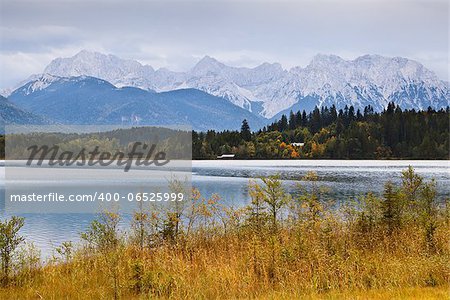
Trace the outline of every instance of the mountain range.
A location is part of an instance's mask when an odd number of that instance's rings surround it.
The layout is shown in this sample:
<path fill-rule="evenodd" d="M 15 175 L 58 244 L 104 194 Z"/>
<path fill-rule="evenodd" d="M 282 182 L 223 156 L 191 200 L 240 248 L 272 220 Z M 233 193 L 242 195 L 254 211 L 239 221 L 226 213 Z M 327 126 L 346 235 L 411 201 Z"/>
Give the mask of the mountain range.
<path fill-rule="evenodd" d="M 207 55 L 188 71 L 177 72 L 162 68 L 156 70 L 151 66 L 105 54 L 83 50 L 72 57 L 54 59 L 41 74 L 31 76 L 26 82 L 8 95 L 8 99 L 20 108 L 59 122 L 87 122 L 116 123 L 120 120 L 135 118 L 144 122 L 167 122 L 173 124 L 190 122 L 197 129 L 237 129 L 243 118 L 247 118 L 255 129 L 290 111 L 304 110 L 310 111 L 315 107 L 335 105 L 339 108 L 352 105 L 359 110 L 370 104 L 377 112 L 383 110 L 390 101 L 404 108 L 422 110 L 429 107 L 440 108 L 449 105 L 450 95 L 449 84 L 441 80 L 432 72 L 416 61 L 399 57 L 390 58 L 377 55 L 365 55 L 352 60 L 345 60 L 335 55 L 316 55 L 306 67 L 294 67 L 286 71 L 279 63 L 265 63 L 253 68 L 228 66 Z M 87 108 L 84 113 L 82 107 Z"/>
<path fill-rule="evenodd" d="M 222 98 L 211 95 L 197 89 L 185 89 L 158 93 L 133 87 L 123 87 L 119 88 L 104 80 L 90 76 L 60 77 L 46 74 L 26 84 L 12 93 L 9 98 L 16 106 L 45 117 L 61 124 L 81 124 L 138 125 L 190 125 L 197 130 L 207 130 L 213 128 L 218 130 L 233 129 L 238 129 L 244 118 L 255 128 L 263 127 L 264 123 L 261 118 L 237 106 Z"/>

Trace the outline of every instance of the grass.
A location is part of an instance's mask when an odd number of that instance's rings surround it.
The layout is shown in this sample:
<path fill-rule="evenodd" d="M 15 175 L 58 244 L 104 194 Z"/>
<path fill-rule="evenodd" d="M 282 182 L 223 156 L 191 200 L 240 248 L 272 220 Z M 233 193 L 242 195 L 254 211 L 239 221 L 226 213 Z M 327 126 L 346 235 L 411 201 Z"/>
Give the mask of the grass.
<path fill-rule="evenodd" d="M 261 297 L 260 299 L 281 299 L 286 300 L 296 298 L 296 299 L 315 300 L 323 299 L 330 300 L 382 300 L 386 299 L 397 300 L 437 300 L 448 299 L 450 296 L 450 287 L 444 287 L 434 288 L 426 287 L 414 288 L 399 288 L 391 290 L 374 290 L 356 291 L 336 292 L 332 292 L 320 295 L 318 294 L 304 295 L 300 293 L 274 293 L 265 297 Z"/>
<path fill-rule="evenodd" d="M 380 300 L 388 299 L 395 300 L 441 300 L 450 298 L 450 288 L 446 287 L 417 287 L 413 288 L 399 288 L 392 290 L 375 290 L 336 292 L 331 292 L 324 294 L 305 294 L 299 291 L 294 291 L 272 292 L 263 296 L 254 297 L 254 299 L 269 300 L 275 299 L 284 300 L 298 299 L 311 300 Z M 18 289 L 13 291 L 9 290 L 8 291 L 0 290 L 0 298 L 3 299 L 19 300 L 24 299 L 54 299 L 108 299 L 107 295 L 101 293 L 91 294 L 82 294 L 75 292 L 57 295 L 53 295 L 48 298 L 43 297 L 39 292 L 33 289 Z M 151 299 L 148 295 L 139 296 L 133 295 L 128 295 L 126 299 L 140 300 L 141 299 Z"/>

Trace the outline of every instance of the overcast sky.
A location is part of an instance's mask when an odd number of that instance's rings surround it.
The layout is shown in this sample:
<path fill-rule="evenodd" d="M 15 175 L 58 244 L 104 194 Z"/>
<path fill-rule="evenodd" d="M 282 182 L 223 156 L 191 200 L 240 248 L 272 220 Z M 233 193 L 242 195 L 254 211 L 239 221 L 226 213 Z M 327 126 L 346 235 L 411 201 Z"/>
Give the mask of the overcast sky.
<path fill-rule="evenodd" d="M 339 54 L 342 58 L 351 59 L 364 54 L 379 54 L 389 56 L 399 56 L 415 59 L 437 73 L 440 78 L 448 81 L 449 59 L 449 0 L 420 0 L 380 1 L 364 0 L 280 1 L 166 1 L 65 0 L 55 1 L 29 0 L 0 0 L 0 88 L 10 87 L 34 73 L 40 73 L 53 58 L 71 56 L 84 49 L 114 54 L 120 57 L 134 59 L 157 68 L 164 67 L 174 70 L 185 70 L 191 67 L 202 57 L 207 54 L 227 64 L 238 66 L 255 66 L 263 62 L 280 62 L 286 69 L 296 65 L 305 66 L 316 53 Z"/>

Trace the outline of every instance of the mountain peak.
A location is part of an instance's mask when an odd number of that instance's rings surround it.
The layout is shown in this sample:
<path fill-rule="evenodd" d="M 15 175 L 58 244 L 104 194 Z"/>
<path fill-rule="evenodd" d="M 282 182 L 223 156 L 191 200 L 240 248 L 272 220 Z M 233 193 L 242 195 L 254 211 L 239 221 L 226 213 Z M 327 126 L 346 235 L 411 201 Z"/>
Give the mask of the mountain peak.
<path fill-rule="evenodd" d="M 196 64 L 217 64 L 224 65 L 216 59 L 208 55 L 206 55 Z"/>
<path fill-rule="evenodd" d="M 98 56 L 102 56 L 106 57 L 108 55 L 99 52 L 83 49 L 73 56 L 74 57 L 81 57 Z"/>
<path fill-rule="evenodd" d="M 191 73 L 195 75 L 205 75 L 209 73 L 217 73 L 221 71 L 222 69 L 226 67 L 225 65 L 214 58 L 211 57 L 207 55 L 206 55 L 191 69 Z"/>
<path fill-rule="evenodd" d="M 127 84 L 129 80 L 139 79 L 135 84 L 140 86 L 143 85 L 141 78 L 149 78 L 154 71 L 152 67 L 147 65 L 143 66 L 139 61 L 122 59 L 116 56 L 109 54 L 104 54 L 86 50 L 82 50 L 73 56 L 65 58 L 58 58 L 54 60 L 45 68 L 44 73 L 50 74 L 63 77 L 71 77 L 85 75 L 100 78 L 108 81 L 119 86 L 123 86 L 121 80 L 127 80 Z"/>
<path fill-rule="evenodd" d="M 313 57 L 312 62 L 320 62 L 333 63 L 346 61 L 343 58 L 337 55 L 331 54 L 324 54 L 321 53 L 317 54 Z"/>
<path fill-rule="evenodd" d="M 386 58 L 382 56 L 377 54 L 364 54 L 366 55 L 362 55 L 356 58 L 354 61 L 359 61 L 359 60 L 363 61 L 372 60 L 379 60 L 384 59 Z"/>
<path fill-rule="evenodd" d="M 28 95 L 37 91 L 43 90 L 44 89 L 51 85 L 52 83 L 61 79 L 61 77 L 52 75 L 50 74 L 46 73 L 34 76 L 33 75 L 33 79 L 28 83 L 22 87 L 20 88 L 22 93 L 25 95 Z"/>
<path fill-rule="evenodd" d="M 120 63 L 127 62 L 133 64 L 137 66 L 142 66 L 140 63 L 134 60 L 122 59 L 112 54 L 107 54 L 95 51 L 91 51 L 89 50 L 83 49 L 70 58 L 62 58 L 65 59 L 69 59 L 82 61 L 97 62 L 101 62 L 110 61 Z"/>
<path fill-rule="evenodd" d="M 265 62 L 254 68 L 257 69 L 269 69 L 279 71 L 283 71 L 283 69 L 280 63 L 271 63 Z"/>
<path fill-rule="evenodd" d="M 307 67 L 311 67 L 309 68 L 316 67 L 321 67 L 346 63 L 346 61 L 341 57 L 337 55 L 331 54 L 322 54 L 320 53 L 315 55 Z"/>

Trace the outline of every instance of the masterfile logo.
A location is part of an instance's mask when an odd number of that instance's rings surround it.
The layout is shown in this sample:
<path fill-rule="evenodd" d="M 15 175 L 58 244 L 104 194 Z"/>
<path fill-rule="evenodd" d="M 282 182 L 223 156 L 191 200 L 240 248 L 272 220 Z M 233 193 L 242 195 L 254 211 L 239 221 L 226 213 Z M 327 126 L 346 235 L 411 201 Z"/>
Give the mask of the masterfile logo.
<path fill-rule="evenodd" d="M 173 126 L 169 127 L 153 126 L 128 127 L 120 126 L 91 126 L 87 125 L 57 126 L 6 126 L 5 147 L 6 156 L 5 165 L 5 208 L 11 211 L 23 213 L 28 212 L 54 213 L 63 212 L 94 212 L 118 205 L 122 211 L 132 212 L 138 202 L 158 203 L 186 200 L 191 190 L 192 151 L 191 130 L 185 126 Z"/>
<path fill-rule="evenodd" d="M 100 146 L 96 146 L 90 151 L 84 147 L 77 153 L 70 151 L 61 151 L 61 147 L 57 146 L 50 147 L 47 145 L 32 145 L 26 149 L 30 151 L 30 155 L 27 161 L 29 167 L 36 159 L 37 163 L 40 167 L 45 162 L 50 166 L 58 165 L 59 166 L 94 166 L 96 165 L 104 167 L 115 164 L 119 167 L 123 167 L 124 172 L 128 172 L 133 165 L 140 166 L 148 166 L 152 165 L 159 166 L 164 166 L 170 162 L 165 152 L 161 151 L 155 153 L 156 144 L 149 145 L 145 143 L 137 142 L 132 144 L 131 151 L 126 153 L 121 151 L 112 152 L 100 150 Z"/>

